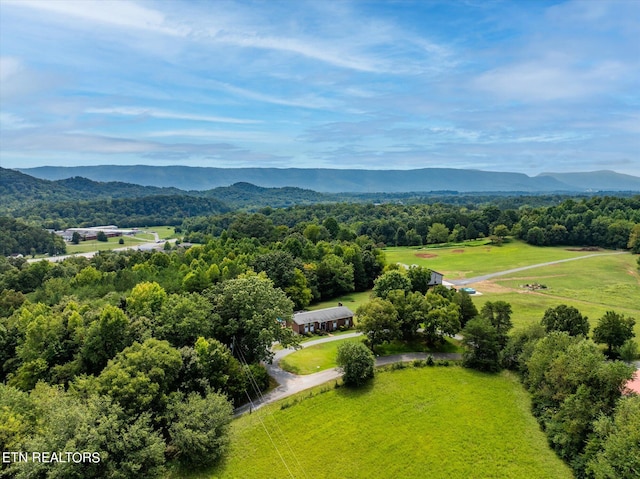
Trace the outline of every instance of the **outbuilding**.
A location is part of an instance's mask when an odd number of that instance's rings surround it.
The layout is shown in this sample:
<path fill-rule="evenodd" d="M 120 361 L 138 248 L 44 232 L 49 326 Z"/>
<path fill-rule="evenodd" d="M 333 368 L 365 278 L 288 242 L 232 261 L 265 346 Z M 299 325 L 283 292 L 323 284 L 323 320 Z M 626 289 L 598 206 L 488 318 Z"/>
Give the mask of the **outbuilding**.
<path fill-rule="evenodd" d="M 350 309 L 344 306 L 339 306 L 312 311 L 300 312 L 293 315 L 291 326 L 294 332 L 299 334 L 312 333 L 318 331 L 334 331 L 341 327 L 352 327 L 354 314 Z"/>

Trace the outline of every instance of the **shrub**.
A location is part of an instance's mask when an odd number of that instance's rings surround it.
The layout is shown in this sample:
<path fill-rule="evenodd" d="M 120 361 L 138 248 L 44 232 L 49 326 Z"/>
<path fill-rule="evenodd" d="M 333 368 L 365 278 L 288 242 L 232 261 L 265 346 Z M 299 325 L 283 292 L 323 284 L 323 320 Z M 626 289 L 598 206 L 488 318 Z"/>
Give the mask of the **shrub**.
<path fill-rule="evenodd" d="M 352 386 L 359 386 L 363 384 L 374 376 L 374 372 L 375 358 L 369 349 L 363 344 L 359 342 L 346 342 L 338 347 L 337 363 L 343 372 L 343 380 L 345 385 Z"/>

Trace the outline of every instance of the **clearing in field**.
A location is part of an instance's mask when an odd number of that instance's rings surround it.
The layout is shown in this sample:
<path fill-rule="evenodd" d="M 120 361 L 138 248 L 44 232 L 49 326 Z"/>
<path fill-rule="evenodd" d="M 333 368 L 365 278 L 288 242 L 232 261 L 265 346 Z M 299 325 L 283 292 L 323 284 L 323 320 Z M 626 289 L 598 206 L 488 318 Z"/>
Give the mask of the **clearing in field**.
<path fill-rule="evenodd" d="M 425 367 L 380 372 L 369 387 L 357 390 L 327 385 L 284 400 L 237 419 L 232 424 L 230 450 L 222 464 L 207 473 L 190 477 L 229 478 L 373 478 L 389 477 L 402 478 L 520 478 L 557 479 L 573 477 L 568 468 L 548 447 L 545 437 L 530 412 L 530 399 L 512 374 L 488 375 L 456 367 Z M 173 477 L 186 477 L 176 473 Z"/>

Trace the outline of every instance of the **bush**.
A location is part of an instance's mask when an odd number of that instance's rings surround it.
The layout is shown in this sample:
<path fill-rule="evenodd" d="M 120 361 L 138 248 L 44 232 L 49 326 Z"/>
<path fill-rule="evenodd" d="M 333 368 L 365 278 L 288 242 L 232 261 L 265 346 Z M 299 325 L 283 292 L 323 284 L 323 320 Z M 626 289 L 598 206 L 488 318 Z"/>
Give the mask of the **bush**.
<path fill-rule="evenodd" d="M 347 342 L 338 347 L 337 363 L 343 373 L 343 380 L 345 385 L 352 386 L 360 386 L 366 382 L 374 376 L 374 372 L 375 358 L 369 349 L 363 344 L 359 342 Z"/>

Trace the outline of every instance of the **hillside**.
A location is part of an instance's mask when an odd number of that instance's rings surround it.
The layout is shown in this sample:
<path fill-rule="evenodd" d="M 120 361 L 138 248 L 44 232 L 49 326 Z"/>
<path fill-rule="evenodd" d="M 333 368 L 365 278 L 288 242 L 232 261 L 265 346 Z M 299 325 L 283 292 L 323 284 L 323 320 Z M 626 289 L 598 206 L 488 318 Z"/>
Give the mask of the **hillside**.
<path fill-rule="evenodd" d="M 159 167 L 151 166 L 102 166 L 65 167 L 44 167 L 21 169 L 24 173 L 43 179 L 56 180 L 78 176 L 101 182 L 122 181 L 132 181 L 141 185 L 161 187 L 172 187 L 188 190 L 203 190 L 245 182 L 264 187 L 300 187 L 326 193 L 352 192 L 359 193 L 392 192 L 425 192 L 429 191 L 488 192 L 506 191 L 529 192 L 575 191 L 581 190 L 549 176 L 532 177 L 519 173 L 497 172 L 443 168 L 430 168 L 411 170 L 361 170 L 278 168 L 213 168 L 174 166 Z"/>
<path fill-rule="evenodd" d="M 634 176 L 621 174 L 608 170 L 597 171 L 580 173 L 543 173 L 537 176 L 540 177 L 553 178 L 574 188 L 584 190 L 599 191 L 640 191 L 640 178 Z"/>

